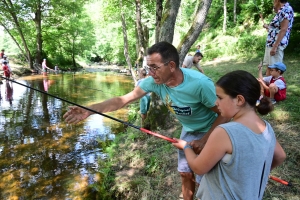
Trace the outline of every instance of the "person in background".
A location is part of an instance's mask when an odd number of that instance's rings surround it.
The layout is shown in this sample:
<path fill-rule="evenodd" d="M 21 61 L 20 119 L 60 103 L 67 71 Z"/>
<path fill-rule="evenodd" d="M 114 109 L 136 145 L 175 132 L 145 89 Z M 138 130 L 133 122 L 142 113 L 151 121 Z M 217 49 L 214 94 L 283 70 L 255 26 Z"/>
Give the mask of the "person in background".
<path fill-rule="evenodd" d="M 7 78 L 6 80 L 7 82 L 10 77 L 11 73 L 8 66 L 7 67 L 7 62 L 3 62 L 2 69 L 5 77 Z"/>
<path fill-rule="evenodd" d="M 182 68 L 192 68 L 192 66 L 195 66 L 200 72 L 204 74 L 204 72 L 202 68 L 201 68 L 199 63 L 200 61 L 203 57 L 203 56 L 199 51 L 197 54 L 196 52 L 194 56 L 186 56 L 183 62 Z"/>
<path fill-rule="evenodd" d="M 286 70 L 286 65 L 280 62 L 278 62 L 268 67 L 270 72 L 270 76 L 264 77 L 263 78 L 262 71 L 262 64 L 258 65 L 258 80 L 261 86 L 261 94 L 270 97 L 272 104 L 276 104 L 277 101 L 281 101 L 286 99 L 286 84 L 285 80 L 282 75 Z"/>
<path fill-rule="evenodd" d="M 47 76 L 47 69 L 52 70 L 51 68 L 47 67 L 46 60 L 47 59 L 43 59 L 42 66 L 42 72 L 44 76 Z"/>
<path fill-rule="evenodd" d="M 5 56 L 5 51 L 6 50 L 2 49 L 0 55 L 0 59 L 3 59 L 4 54 Z"/>
<path fill-rule="evenodd" d="M 59 69 L 58 65 L 55 65 L 54 70 L 56 75 L 59 71 Z"/>
<path fill-rule="evenodd" d="M 201 53 L 200 48 L 202 46 L 198 45 L 196 47 L 196 53 Z"/>
<path fill-rule="evenodd" d="M 2 60 L 1 58 L 1 63 L 3 67 L 4 63 L 5 62 L 9 70 L 11 75 L 13 74 L 11 69 L 10 66 L 8 57 L 5 55 L 4 54 Z"/>
<path fill-rule="evenodd" d="M 263 27 L 268 29 L 268 34 L 266 42 L 265 53 L 263 63 L 264 66 L 266 66 L 266 76 L 270 76 L 270 69 L 267 67 L 272 65 L 277 62 L 283 62 L 284 53 L 284 49 L 287 47 L 294 19 L 294 12 L 292 8 L 286 0 L 274 0 L 274 10 L 276 14 L 272 20 L 268 25 L 264 24 Z"/>
<path fill-rule="evenodd" d="M 216 97 L 214 84 L 212 80 L 203 74 L 196 71 L 179 67 L 179 56 L 176 48 L 171 44 L 167 42 L 159 42 L 148 48 L 147 57 L 147 67 L 150 77 L 146 78 L 136 87 L 130 92 L 122 96 L 112 98 L 103 102 L 91 105 L 89 108 L 98 112 L 103 113 L 114 111 L 119 109 L 139 99 L 148 93 L 153 92 L 157 94 L 168 109 L 178 120 L 182 126 L 181 139 L 189 141 L 195 152 L 199 153 L 204 146 L 212 130 L 218 125 L 229 121 L 229 119 L 221 116 L 215 104 Z M 183 150 L 178 150 L 178 171 L 181 177 L 182 183 L 182 191 L 184 199 L 189 200 L 193 199 L 195 188 L 195 177 L 193 172 L 187 163 Z M 69 111 L 64 114 L 65 121 L 68 123 L 77 123 L 95 113 L 76 106 L 70 106 Z M 196 181 L 200 184 L 201 177 L 197 176 Z"/>
<path fill-rule="evenodd" d="M 147 116 L 147 113 L 149 109 L 150 105 L 151 97 L 151 93 L 147 93 L 146 95 L 141 98 L 140 99 L 140 110 L 142 121 L 142 127 L 144 127 L 144 122 Z M 142 81 L 144 81 L 147 76 L 147 73 L 145 69 L 143 68 L 142 67 L 139 71 L 139 79 L 136 84 L 136 87 L 140 85 Z"/>
<path fill-rule="evenodd" d="M 222 116 L 228 118 L 232 118 L 232 121 L 225 124 L 220 125 L 214 129 L 202 151 L 197 155 L 187 141 L 180 139 L 175 139 L 179 142 L 172 144 L 176 147 L 183 150 L 190 166 L 195 173 L 204 175 L 197 193 L 196 197 L 204 200 L 209 199 L 241 199 L 245 200 L 262 199 L 267 184 L 270 171 L 285 161 L 286 155 L 282 147 L 277 141 L 273 130 L 270 124 L 266 121 L 260 118 L 257 112 L 262 115 L 266 115 L 273 110 L 273 106 L 268 97 L 260 95 L 260 85 L 254 76 L 248 72 L 242 70 L 238 70 L 229 73 L 220 78 L 216 83 L 216 91 L 217 97 L 216 104 Z"/>

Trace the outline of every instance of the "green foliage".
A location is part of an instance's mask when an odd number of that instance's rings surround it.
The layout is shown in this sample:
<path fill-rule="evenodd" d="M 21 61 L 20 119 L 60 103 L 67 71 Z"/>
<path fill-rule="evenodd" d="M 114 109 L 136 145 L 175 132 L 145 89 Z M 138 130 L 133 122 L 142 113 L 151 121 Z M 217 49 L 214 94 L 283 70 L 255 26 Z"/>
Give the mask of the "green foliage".
<path fill-rule="evenodd" d="M 136 121 L 137 117 L 138 119 L 139 113 L 138 115 L 139 111 L 138 113 L 139 109 L 139 104 L 130 104 L 128 107 L 128 122 L 132 123 L 132 122 Z"/>

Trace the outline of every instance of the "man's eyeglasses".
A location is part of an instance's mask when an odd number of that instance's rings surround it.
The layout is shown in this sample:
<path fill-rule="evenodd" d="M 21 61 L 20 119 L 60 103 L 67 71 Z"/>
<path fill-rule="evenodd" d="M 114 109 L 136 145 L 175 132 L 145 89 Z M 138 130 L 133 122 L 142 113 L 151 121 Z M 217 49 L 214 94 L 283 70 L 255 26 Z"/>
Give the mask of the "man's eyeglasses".
<path fill-rule="evenodd" d="M 154 67 L 146 66 L 147 71 L 152 71 L 150 72 L 155 73 L 157 69 L 158 70 L 160 68 L 162 68 L 160 67 L 167 64 L 171 61 L 168 61 L 158 66 L 152 66 Z"/>

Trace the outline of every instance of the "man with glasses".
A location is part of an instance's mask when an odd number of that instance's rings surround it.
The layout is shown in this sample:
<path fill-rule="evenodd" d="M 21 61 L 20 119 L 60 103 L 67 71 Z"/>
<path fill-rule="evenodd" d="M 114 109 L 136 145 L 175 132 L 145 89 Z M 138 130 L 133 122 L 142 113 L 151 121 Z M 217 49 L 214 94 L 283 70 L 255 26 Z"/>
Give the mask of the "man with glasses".
<path fill-rule="evenodd" d="M 147 68 L 150 77 L 146 78 L 143 82 L 132 91 L 122 96 L 113 98 L 100 103 L 89 106 L 90 109 L 103 113 L 117 110 L 132 102 L 136 101 L 150 92 L 156 93 L 168 108 L 175 116 L 183 126 L 180 138 L 190 142 L 190 146 L 197 154 L 201 151 L 213 129 L 218 125 L 229 120 L 221 116 L 215 104 L 216 98 L 215 87 L 213 81 L 203 74 L 192 70 L 179 67 L 179 56 L 177 50 L 172 44 L 165 42 L 159 42 L 148 49 L 147 60 Z M 180 174 L 182 182 L 182 192 L 185 200 L 193 199 L 195 188 L 195 179 L 194 174 L 188 165 L 183 150 L 178 150 L 178 170 Z M 75 106 L 71 106 L 70 109 L 64 116 L 67 123 L 77 123 L 95 113 Z M 201 177 L 197 176 L 197 182 L 200 183 Z"/>

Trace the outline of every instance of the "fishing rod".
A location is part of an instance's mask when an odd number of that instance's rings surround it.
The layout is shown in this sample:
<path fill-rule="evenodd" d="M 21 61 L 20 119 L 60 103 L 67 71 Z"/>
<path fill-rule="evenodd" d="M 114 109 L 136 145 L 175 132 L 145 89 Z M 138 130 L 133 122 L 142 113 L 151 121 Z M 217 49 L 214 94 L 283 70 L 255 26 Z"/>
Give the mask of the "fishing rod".
<path fill-rule="evenodd" d="M 176 143 L 177 142 L 176 140 L 162 135 L 151 131 L 146 129 L 132 124 L 121 120 L 110 116 L 96 111 L 89 108 L 75 103 L 57 96 L 53 95 L 43 91 L 29 86 L 7 78 L 5 77 L 1 77 L 7 80 L 5 81 L 10 81 L 23 86 L 29 88 L 33 90 L 47 95 L 60 100 L 64 101 L 68 103 L 76 106 L 87 110 L 92 112 L 103 116 L 113 120 L 124 124 L 131 127 L 139 130 L 143 132 L 154 136 L 165 140 L 172 143 Z"/>
<path fill-rule="evenodd" d="M 108 118 L 119 122 L 131 127 L 139 130 L 146 133 L 154 136 L 165 140 L 172 143 L 176 143 L 177 142 L 176 140 L 151 131 L 146 129 L 132 124 L 121 120 L 110 116 L 96 111 L 91 109 L 75 103 L 57 96 L 53 95 L 35 88 L 29 86 L 18 82 L 13 80 L 11 80 L 5 77 L 0 77 L 6 79 L 6 81 L 10 81 L 28 88 L 50 96 L 57 99 L 64 101 L 70 104 L 74 105 L 92 112 L 103 116 Z M 289 186 L 291 186 L 291 183 L 289 183 L 286 181 L 280 179 L 273 176 L 269 176 L 269 178 L 282 184 Z"/>

